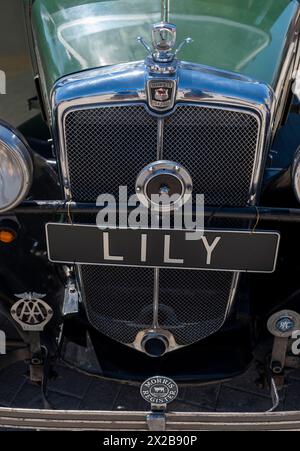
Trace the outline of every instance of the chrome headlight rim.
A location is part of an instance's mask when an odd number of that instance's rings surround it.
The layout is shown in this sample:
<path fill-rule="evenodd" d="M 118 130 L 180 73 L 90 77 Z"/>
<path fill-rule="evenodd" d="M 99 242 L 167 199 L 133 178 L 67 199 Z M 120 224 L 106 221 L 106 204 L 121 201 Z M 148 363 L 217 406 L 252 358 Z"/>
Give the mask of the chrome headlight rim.
<path fill-rule="evenodd" d="M 292 178 L 293 190 L 297 200 L 300 204 L 300 145 L 296 150 L 295 154 L 292 169 Z"/>
<path fill-rule="evenodd" d="M 20 188 L 18 193 L 14 200 L 13 200 L 8 204 L 2 207 L 0 206 L 0 213 L 8 212 L 18 206 L 27 196 L 31 187 L 33 179 L 33 161 L 29 146 L 19 132 L 9 125 L 1 121 L 0 126 L 0 145 L 9 155 L 20 172 L 22 179 Z"/>

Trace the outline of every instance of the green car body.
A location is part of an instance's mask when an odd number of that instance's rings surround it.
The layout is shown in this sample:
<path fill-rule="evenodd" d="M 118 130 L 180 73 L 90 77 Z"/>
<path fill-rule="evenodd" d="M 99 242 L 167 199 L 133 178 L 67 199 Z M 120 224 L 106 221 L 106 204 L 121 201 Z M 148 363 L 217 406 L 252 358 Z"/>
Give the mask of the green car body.
<path fill-rule="evenodd" d="M 40 72 L 43 76 L 44 88 L 48 96 L 56 81 L 66 75 L 93 68 L 127 62 L 143 60 L 145 56 L 145 50 L 135 39 L 142 35 L 146 41 L 150 41 L 151 25 L 161 20 L 161 0 L 153 0 L 145 2 L 138 0 L 34 0 L 24 0 L 30 8 L 32 27 L 35 44 L 35 51 Z M 299 4 L 297 0 L 221 0 L 170 0 L 170 21 L 176 23 L 178 32 L 178 43 L 188 36 L 193 39 L 193 43 L 182 50 L 179 59 L 239 73 L 275 86 L 277 82 L 294 23 L 299 13 Z"/>

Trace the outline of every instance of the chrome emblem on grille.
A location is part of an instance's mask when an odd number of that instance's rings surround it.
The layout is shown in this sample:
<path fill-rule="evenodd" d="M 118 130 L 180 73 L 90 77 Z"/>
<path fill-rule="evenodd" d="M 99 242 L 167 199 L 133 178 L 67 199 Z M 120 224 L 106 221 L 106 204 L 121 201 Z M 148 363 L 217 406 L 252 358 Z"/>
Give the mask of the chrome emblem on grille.
<path fill-rule="evenodd" d="M 164 88 L 159 88 L 155 90 L 155 94 L 154 95 L 155 99 L 161 101 L 168 100 L 169 98 L 169 94 L 168 89 Z"/>
<path fill-rule="evenodd" d="M 53 312 L 51 308 L 46 302 L 41 299 L 46 296 L 45 294 L 31 293 L 25 293 L 21 294 L 16 294 L 15 296 L 20 299 L 11 307 L 11 314 L 14 320 L 21 326 L 24 331 L 42 331 L 47 323 L 50 321 L 53 315 Z"/>
<path fill-rule="evenodd" d="M 148 99 L 149 105 L 152 109 L 160 111 L 164 111 L 173 108 L 175 99 L 176 89 L 176 80 L 155 80 L 153 79 L 148 81 Z"/>
<path fill-rule="evenodd" d="M 160 160 L 145 166 L 138 175 L 135 186 L 138 199 L 145 207 L 151 208 L 155 211 L 167 212 L 180 208 L 191 198 L 193 187 L 192 179 L 188 171 L 180 164 L 176 162 L 165 160 Z"/>
<path fill-rule="evenodd" d="M 167 377 L 161 376 L 156 376 L 148 379 L 141 385 L 140 392 L 144 400 L 152 404 L 156 405 L 160 405 L 167 404 L 175 400 L 178 394 L 178 387 L 176 383 L 171 379 Z"/>

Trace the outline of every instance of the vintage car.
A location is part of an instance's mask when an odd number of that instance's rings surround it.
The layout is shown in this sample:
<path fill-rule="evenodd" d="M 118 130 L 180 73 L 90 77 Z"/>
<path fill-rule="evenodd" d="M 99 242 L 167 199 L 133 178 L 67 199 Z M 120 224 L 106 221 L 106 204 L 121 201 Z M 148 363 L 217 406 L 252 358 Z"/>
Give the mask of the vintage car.
<path fill-rule="evenodd" d="M 21 358 L 29 362 L 31 380 L 41 383 L 45 392 L 52 365 L 58 358 L 87 373 L 141 385 L 141 394 L 152 406 L 153 414 L 148 419 L 152 428 L 162 427 L 164 406 L 176 397 L 178 383 L 210 384 L 238 376 L 247 370 L 258 347 L 265 347 L 265 370 L 276 408 L 278 404 L 277 389 L 283 385 L 286 367 L 299 365 L 290 347 L 300 327 L 299 231 L 300 213 L 300 130 L 298 90 L 300 7 L 298 0 L 153 0 L 146 2 L 135 0 L 23 0 L 37 97 L 29 102 L 38 105 L 41 114 L 17 129 L 2 120 L 0 124 L 0 310 L 25 343 L 21 350 L 1 357 L 1 366 Z M 170 203 L 154 200 L 163 195 L 175 196 Z M 135 207 L 127 200 L 133 195 L 137 200 Z M 182 216 L 188 226 L 177 227 Z M 132 214 L 140 225 L 131 227 Z M 197 194 L 204 201 L 198 210 Z M 166 228 L 164 217 L 170 220 Z"/>

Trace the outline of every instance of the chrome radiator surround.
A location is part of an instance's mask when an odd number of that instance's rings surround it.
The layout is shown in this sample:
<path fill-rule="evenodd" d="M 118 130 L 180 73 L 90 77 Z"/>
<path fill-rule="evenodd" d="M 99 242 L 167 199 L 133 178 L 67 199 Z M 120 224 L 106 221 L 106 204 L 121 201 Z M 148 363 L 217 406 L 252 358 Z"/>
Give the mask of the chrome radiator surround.
<path fill-rule="evenodd" d="M 65 146 L 64 120 L 66 115 L 70 110 L 104 106 L 130 105 L 134 103 L 143 103 L 150 114 L 158 118 L 164 118 L 172 114 L 173 110 L 166 113 L 156 113 L 150 110 L 147 105 L 147 95 L 145 81 L 149 76 L 148 67 L 144 61 L 91 70 L 66 77 L 58 81 L 52 92 L 52 128 L 56 149 L 58 149 L 62 182 L 66 200 L 72 199 L 68 166 L 68 161 Z M 256 115 L 261 125 L 256 159 L 253 170 L 253 177 L 251 183 L 251 204 L 255 204 L 262 177 L 262 170 L 266 155 L 266 151 L 271 135 L 271 126 L 274 120 L 275 100 L 272 88 L 265 84 L 237 74 L 218 70 L 204 66 L 181 62 L 177 71 L 178 85 L 175 105 L 183 103 L 198 104 L 232 110 L 238 109 Z"/>
<path fill-rule="evenodd" d="M 62 184 L 66 200 L 82 200 L 73 196 L 72 185 L 72 177 L 66 144 L 66 123 L 69 113 L 87 111 L 99 111 L 103 108 L 129 108 L 135 106 L 141 106 L 147 115 L 157 122 L 156 146 L 149 149 L 149 162 L 159 159 L 164 155 L 164 121 L 172 121 L 172 115 L 181 109 L 198 107 L 200 111 L 226 111 L 239 114 L 257 121 L 257 139 L 250 183 L 246 198 L 241 199 L 240 205 L 255 205 L 258 200 L 265 161 L 270 137 L 269 132 L 273 119 L 275 104 L 272 89 L 265 85 L 239 75 L 183 62 L 179 62 L 176 80 L 178 86 L 174 108 L 167 113 L 158 113 L 151 110 L 147 103 L 146 80 L 150 78 L 148 66 L 142 61 L 89 71 L 64 78 L 58 82 L 53 92 L 52 102 L 53 114 L 53 131 L 59 155 Z M 108 332 L 103 325 L 107 322 L 104 315 L 94 316 L 86 292 L 91 288 L 91 284 L 85 287 L 85 277 L 89 268 L 77 267 L 78 280 L 89 319 L 94 327 L 116 340 L 142 351 L 141 340 L 144 332 L 153 326 L 159 328 L 159 316 L 157 312 L 156 323 L 154 317 L 159 305 L 159 278 L 154 276 L 153 293 L 153 324 L 140 322 L 136 331 L 136 340 L 133 333 L 124 334 L 116 322 L 112 322 L 116 327 Z M 192 338 L 192 332 L 186 335 L 176 336 L 176 330 L 166 321 L 166 330 L 172 334 L 174 346 L 169 351 L 200 340 L 215 332 L 222 326 L 228 315 L 234 299 L 239 277 L 238 273 L 229 274 L 231 279 L 229 288 L 221 317 L 206 333 L 196 333 Z M 211 197 L 210 201 L 215 205 L 224 205 L 224 200 Z M 168 148 L 172 150 L 172 133 L 170 133 Z M 231 199 L 231 206 L 239 202 Z M 125 324 L 125 319 L 120 318 L 120 323 Z M 184 270 L 168 270 L 172 273 Z M 80 197 L 80 187 L 76 195 Z M 211 280 L 211 288 L 215 285 Z M 127 182 L 134 183 L 134 179 Z M 141 168 L 137 168 L 137 174 Z"/>

